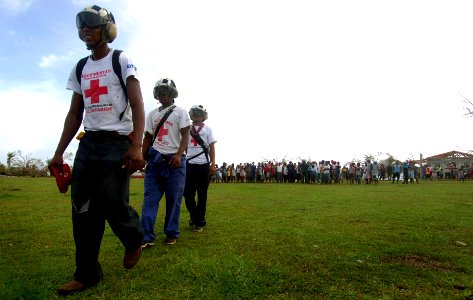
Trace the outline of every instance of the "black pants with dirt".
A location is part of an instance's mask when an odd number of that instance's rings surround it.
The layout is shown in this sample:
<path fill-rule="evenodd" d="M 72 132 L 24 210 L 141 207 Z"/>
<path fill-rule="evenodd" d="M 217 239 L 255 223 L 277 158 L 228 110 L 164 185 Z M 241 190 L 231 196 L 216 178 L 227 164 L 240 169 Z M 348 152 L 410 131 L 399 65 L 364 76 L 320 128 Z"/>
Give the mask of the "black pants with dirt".
<path fill-rule="evenodd" d="M 140 247 L 143 237 L 143 231 L 138 214 L 129 204 L 129 191 L 130 177 L 127 170 L 122 167 L 123 159 L 131 144 L 130 139 L 126 136 L 112 136 L 87 133 L 81 140 L 74 162 L 71 193 L 72 201 L 72 212 L 73 232 L 76 248 L 76 270 L 74 274 L 75 279 L 86 284 L 94 284 L 100 281 L 102 277 L 102 270 L 98 259 L 100 247 L 105 228 L 105 220 L 109 223 L 112 230 L 127 250 L 134 250 Z"/>
<path fill-rule="evenodd" d="M 195 225 L 199 227 L 202 227 L 206 225 L 206 219 L 205 219 L 207 199 L 207 192 L 209 184 L 209 177 L 210 164 L 195 164 L 187 163 L 186 170 L 186 181 L 184 191 L 185 204 Z M 195 196 L 197 192 L 197 201 L 196 203 Z"/>

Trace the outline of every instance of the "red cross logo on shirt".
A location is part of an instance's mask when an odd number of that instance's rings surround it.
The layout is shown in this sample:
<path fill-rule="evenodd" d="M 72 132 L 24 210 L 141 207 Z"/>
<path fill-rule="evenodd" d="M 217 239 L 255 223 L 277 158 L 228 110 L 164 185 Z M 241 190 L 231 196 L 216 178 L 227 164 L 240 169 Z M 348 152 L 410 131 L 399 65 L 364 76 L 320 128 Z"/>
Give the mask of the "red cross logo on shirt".
<path fill-rule="evenodd" d="M 159 130 L 157 135 L 158 139 L 158 141 L 162 141 L 163 137 L 167 135 L 168 133 L 168 129 L 165 128 L 163 124 Z"/>
<path fill-rule="evenodd" d="M 95 80 L 91 80 L 90 83 L 90 88 L 85 90 L 85 97 L 90 97 L 91 99 L 91 104 L 94 104 L 99 103 L 100 97 L 100 95 L 107 94 L 108 94 L 108 90 L 107 86 L 100 86 L 99 84 L 99 80 L 97 79 Z"/>
<path fill-rule="evenodd" d="M 193 138 L 191 138 L 191 143 L 193 143 L 193 146 L 197 146 L 198 145 L 198 141 L 197 143 L 196 140 Z"/>

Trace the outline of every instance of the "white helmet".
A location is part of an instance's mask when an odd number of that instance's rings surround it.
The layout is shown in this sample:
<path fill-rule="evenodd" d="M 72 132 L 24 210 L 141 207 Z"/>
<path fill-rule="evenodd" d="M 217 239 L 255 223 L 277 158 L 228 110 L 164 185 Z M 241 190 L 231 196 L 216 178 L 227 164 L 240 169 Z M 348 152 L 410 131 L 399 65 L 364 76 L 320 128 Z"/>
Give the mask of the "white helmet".
<path fill-rule="evenodd" d="M 112 13 L 107 10 L 96 5 L 92 5 L 85 8 L 77 14 L 76 19 L 76 24 L 78 31 L 79 36 L 82 41 L 83 39 L 81 32 L 82 28 L 86 25 L 89 27 L 95 27 L 100 26 L 102 29 L 102 42 L 106 42 L 110 43 L 116 38 L 117 34 L 117 29 L 114 18 Z"/>
<path fill-rule="evenodd" d="M 202 117 L 204 122 L 208 118 L 208 114 L 207 112 L 202 105 L 195 105 L 193 106 L 192 106 L 189 112 L 189 114 L 191 117 L 192 118 L 193 116 Z"/>
<path fill-rule="evenodd" d="M 164 95 L 168 95 L 173 99 L 178 97 L 178 92 L 175 85 L 174 81 L 168 78 L 160 78 L 156 83 L 153 90 L 153 94 L 155 99 L 157 99 L 160 94 Z"/>

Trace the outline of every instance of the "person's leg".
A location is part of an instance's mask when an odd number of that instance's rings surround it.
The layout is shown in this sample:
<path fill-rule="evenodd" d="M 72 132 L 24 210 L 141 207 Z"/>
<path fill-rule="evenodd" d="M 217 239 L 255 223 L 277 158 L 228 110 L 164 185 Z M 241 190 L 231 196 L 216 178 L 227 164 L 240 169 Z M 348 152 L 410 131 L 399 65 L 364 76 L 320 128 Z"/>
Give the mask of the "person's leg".
<path fill-rule="evenodd" d="M 154 242 L 156 238 L 156 234 L 154 228 L 157 216 L 159 206 L 159 202 L 162 197 L 164 193 L 164 190 L 161 183 L 160 175 L 159 164 L 153 164 L 151 158 L 147 166 L 145 175 L 144 180 L 144 198 L 142 207 L 141 218 L 141 224 L 144 231 L 144 235 L 143 242 Z"/>
<path fill-rule="evenodd" d="M 164 233 L 169 237 L 173 237 L 177 239 L 179 236 L 179 223 L 181 206 L 183 195 L 184 188 L 185 184 L 186 168 L 186 162 L 185 157 L 181 157 L 181 167 L 177 168 L 173 168 L 167 167 L 167 178 L 165 191 L 166 201 L 166 210 L 164 228 Z"/>
<path fill-rule="evenodd" d="M 111 228 L 115 234 L 120 240 L 127 250 L 135 250 L 140 247 L 143 239 L 143 231 L 138 214 L 133 207 L 129 206 L 129 192 L 130 176 L 127 169 L 122 168 L 123 159 L 130 146 L 130 140 L 121 138 L 111 140 L 103 144 L 100 150 L 100 164 L 98 164 L 97 173 L 102 182 L 100 192 L 101 208 Z"/>
<path fill-rule="evenodd" d="M 196 167 L 198 165 L 191 164 L 187 164 L 186 169 L 186 173 L 184 193 L 183 195 L 185 200 L 186 207 L 190 215 L 190 224 L 195 224 L 196 220 L 198 219 L 196 214 L 197 204 L 195 199 L 195 195 L 197 191 L 197 185 L 198 175 Z"/>
<path fill-rule="evenodd" d="M 98 259 L 101 242 L 105 227 L 105 220 L 99 209 L 98 201 L 99 201 L 98 191 L 100 186 L 100 178 L 96 176 L 95 162 L 93 158 L 94 146 L 89 140 L 84 138 L 81 142 L 75 158 L 72 179 L 71 195 L 72 203 L 72 218 L 73 232 L 76 249 L 76 270 L 74 274 L 74 279 L 87 286 L 91 286 L 101 281 L 103 275 L 101 267 Z"/>
<path fill-rule="evenodd" d="M 208 188 L 209 184 L 209 164 L 198 165 L 198 167 L 197 190 L 198 200 L 196 212 L 196 227 L 203 227 L 206 225 L 206 221 L 205 217 L 206 213 L 207 195 Z"/>

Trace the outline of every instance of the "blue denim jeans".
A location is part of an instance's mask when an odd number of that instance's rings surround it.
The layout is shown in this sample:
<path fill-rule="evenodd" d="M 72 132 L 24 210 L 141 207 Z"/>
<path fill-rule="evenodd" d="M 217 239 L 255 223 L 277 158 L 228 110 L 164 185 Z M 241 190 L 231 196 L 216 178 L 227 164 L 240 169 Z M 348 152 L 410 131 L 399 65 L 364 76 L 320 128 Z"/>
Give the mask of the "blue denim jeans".
<path fill-rule="evenodd" d="M 143 232 L 138 214 L 129 204 L 129 187 L 130 177 L 127 170 L 122 168 L 123 159 L 130 146 L 131 142 L 127 136 L 104 137 L 99 135 L 100 131 L 97 136 L 92 133 L 88 133 L 81 139 L 74 163 L 73 168 L 71 192 L 73 231 L 76 248 L 76 271 L 73 278 L 87 284 L 93 284 L 101 281 L 102 271 L 98 259 L 101 242 L 105 228 L 106 220 L 115 234 L 120 240 L 126 249 L 137 249 L 141 244 L 143 237 Z"/>
<path fill-rule="evenodd" d="M 142 208 L 141 221 L 144 231 L 144 241 L 151 242 L 156 239 L 156 234 L 154 228 L 157 216 L 160 201 L 163 195 L 165 195 L 166 201 L 166 209 L 164 227 L 165 236 L 178 238 L 180 232 L 179 227 L 180 213 L 186 175 L 186 160 L 185 156 L 181 156 L 181 166 L 178 168 L 173 168 L 169 165 L 169 161 L 173 154 L 165 155 L 160 153 L 151 147 L 149 151 L 149 157 L 144 180 L 144 200 Z"/>

